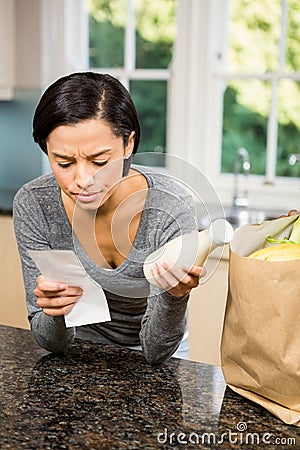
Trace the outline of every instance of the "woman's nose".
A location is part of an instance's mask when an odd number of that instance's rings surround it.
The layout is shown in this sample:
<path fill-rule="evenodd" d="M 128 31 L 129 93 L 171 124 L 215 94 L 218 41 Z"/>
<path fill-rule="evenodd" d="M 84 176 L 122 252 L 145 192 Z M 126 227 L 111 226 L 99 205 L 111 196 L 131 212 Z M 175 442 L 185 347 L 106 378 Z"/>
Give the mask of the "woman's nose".
<path fill-rule="evenodd" d="M 90 171 L 83 167 L 78 167 L 76 171 L 75 177 L 75 181 L 78 187 L 83 190 L 88 188 L 94 184 L 94 174 L 90 172 Z"/>

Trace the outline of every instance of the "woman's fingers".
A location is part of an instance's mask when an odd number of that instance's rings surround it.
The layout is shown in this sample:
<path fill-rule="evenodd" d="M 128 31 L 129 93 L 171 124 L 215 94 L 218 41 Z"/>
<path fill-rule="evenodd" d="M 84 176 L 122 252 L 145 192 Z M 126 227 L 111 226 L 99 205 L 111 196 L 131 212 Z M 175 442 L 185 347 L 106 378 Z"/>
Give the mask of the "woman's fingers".
<path fill-rule="evenodd" d="M 288 216 L 290 216 L 294 215 L 299 214 L 299 211 L 295 209 L 293 209 L 288 212 Z"/>
<path fill-rule="evenodd" d="M 163 289 L 168 291 L 172 295 L 179 297 L 184 295 L 190 292 L 194 288 L 198 286 L 200 278 L 205 275 L 206 271 L 202 266 L 192 266 L 191 268 L 187 267 L 181 268 L 175 265 L 171 266 L 166 263 L 156 264 L 154 269 L 152 271 L 152 275 L 158 285 Z"/>
<path fill-rule="evenodd" d="M 69 296 L 68 295 L 55 297 L 55 296 L 46 297 L 42 295 L 43 296 L 37 296 L 37 303 L 43 310 L 44 314 L 55 316 L 64 315 L 71 311 L 71 310 L 82 296 L 82 292 L 75 295 Z"/>
<path fill-rule="evenodd" d="M 34 293 L 36 297 L 56 298 L 63 297 L 71 297 L 81 295 L 83 292 L 82 288 L 73 286 L 69 286 L 65 289 L 56 290 L 53 288 L 54 289 L 48 288 L 47 290 L 38 288 L 39 287 L 35 288 Z"/>
<path fill-rule="evenodd" d="M 59 282 L 46 280 L 42 275 L 37 278 L 37 285 L 34 291 L 34 294 L 37 298 L 37 304 L 42 308 L 44 313 L 48 315 L 57 316 L 66 314 L 71 311 L 71 310 L 82 295 L 83 293 L 83 289 L 79 287 L 75 286 L 69 286 L 63 282 Z"/>
<path fill-rule="evenodd" d="M 57 308 L 53 307 L 49 308 L 45 307 L 44 306 L 43 311 L 46 315 L 55 316 L 59 316 L 67 314 L 72 310 L 76 302 L 69 305 L 65 305 L 67 306 Z"/>
<path fill-rule="evenodd" d="M 83 292 L 82 288 L 75 286 L 68 286 L 66 283 L 62 282 L 53 281 L 45 280 L 44 276 L 40 275 L 37 279 L 37 284 L 34 292 L 37 297 L 40 294 L 46 297 L 53 297 L 72 296 L 76 296 L 82 294 Z"/>
<path fill-rule="evenodd" d="M 40 307 L 45 308 L 50 307 L 57 308 L 61 308 L 69 305 L 74 304 L 78 301 L 82 294 L 78 294 L 76 295 L 69 296 L 51 297 L 38 297 L 38 298 L 37 302 Z"/>
<path fill-rule="evenodd" d="M 164 264 L 160 265 L 161 264 L 156 264 L 154 269 L 152 273 L 155 280 L 160 287 L 165 290 L 168 290 L 173 287 L 177 285 L 183 277 L 187 276 L 186 275 L 183 271 L 179 270 L 177 272 L 177 276 L 173 273 L 177 271 L 175 271 L 171 272 Z"/>
<path fill-rule="evenodd" d="M 63 282 L 53 281 L 46 280 L 43 275 L 41 275 L 37 278 L 36 287 L 37 289 L 44 292 L 55 292 L 64 290 L 68 287 L 66 283 Z"/>
<path fill-rule="evenodd" d="M 291 210 L 286 214 L 280 215 L 279 218 L 281 218 L 294 215 L 299 214 L 300 211 L 296 210 L 297 209 L 293 209 Z"/>
<path fill-rule="evenodd" d="M 205 276 L 207 272 L 205 267 L 201 266 L 200 266 L 195 265 L 190 268 L 189 267 L 185 268 L 188 270 L 189 274 L 199 278 L 199 279 L 204 277 Z"/>

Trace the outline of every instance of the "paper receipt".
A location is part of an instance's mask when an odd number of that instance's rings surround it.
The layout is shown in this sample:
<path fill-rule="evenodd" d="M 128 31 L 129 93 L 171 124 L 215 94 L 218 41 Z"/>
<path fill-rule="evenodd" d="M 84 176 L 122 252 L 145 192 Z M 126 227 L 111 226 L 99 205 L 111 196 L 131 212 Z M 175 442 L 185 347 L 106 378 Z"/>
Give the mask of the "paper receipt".
<path fill-rule="evenodd" d="M 78 258 L 74 252 L 70 250 L 29 250 L 28 253 L 33 260 L 40 271 L 47 280 L 64 282 L 69 285 L 82 287 L 84 293 L 70 312 L 65 315 L 65 321 L 66 327 L 78 326 L 101 322 L 111 321 L 110 314 L 106 297 L 102 288 L 98 283 L 91 279 L 81 264 Z"/>

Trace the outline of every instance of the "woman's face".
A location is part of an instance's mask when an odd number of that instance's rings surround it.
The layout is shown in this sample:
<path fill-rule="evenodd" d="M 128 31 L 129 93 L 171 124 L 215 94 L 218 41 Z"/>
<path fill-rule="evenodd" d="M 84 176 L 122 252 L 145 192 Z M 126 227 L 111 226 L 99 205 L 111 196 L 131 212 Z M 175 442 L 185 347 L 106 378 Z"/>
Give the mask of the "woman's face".
<path fill-rule="evenodd" d="M 97 119 L 90 119 L 77 124 L 57 127 L 49 135 L 47 141 L 47 148 L 50 165 L 54 175 L 62 191 L 75 203 L 85 209 L 96 209 L 105 201 L 115 192 L 113 188 L 122 178 L 124 158 L 128 157 L 132 152 L 134 144 L 134 132 L 131 133 L 127 146 L 124 147 L 123 138 L 115 136 L 111 128 L 105 121 Z"/>

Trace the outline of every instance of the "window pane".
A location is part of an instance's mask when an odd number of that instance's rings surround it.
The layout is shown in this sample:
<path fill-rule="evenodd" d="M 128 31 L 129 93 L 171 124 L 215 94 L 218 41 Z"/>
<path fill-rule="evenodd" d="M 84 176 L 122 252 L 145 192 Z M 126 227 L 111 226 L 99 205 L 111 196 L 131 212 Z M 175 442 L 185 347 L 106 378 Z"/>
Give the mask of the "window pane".
<path fill-rule="evenodd" d="M 175 0 L 165 0 L 162 2 L 159 0 L 141 0 L 136 2 L 136 68 L 157 68 L 161 69 L 168 68 L 172 55 L 172 49 L 175 33 Z"/>
<path fill-rule="evenodd" d="M 232 72 L 258 72 L 262 73 L 276 70 L 278 66 L 278 52 L 277 48 L 280 35 L 280 26 L 281 0 L 262 0 L 258 1 L 244 0 L 231 0 L 230 5 L 229 51 L 228 56 L 228 69 Z"/>
<path fill-rule="evenodd" d="M 90 68 L 98 68 L 103 67 L 107 68 L 114 67 L 124 67 L 124 32 L 126 20 L 126 0 L 89 0 L 89 29 L 90 63 Z"/>
<path fill-rule="evenodd" d="M 300 176 L 300 163 L 297 163 L 294 167 L 290 167 L 288 163 L 289 153 L 300 153 L 300 106 L 300 82 L 296 82 L 291 80 L 281 80 L 279 87 L 279 117 L 278 140 L 277 167 L 277 176 Z"/>
<path fill-rule="evenodd" d="M 300 71 L 300 5 L 299 0 L 289 0 L 288 5 L 288 22 L 287 41 L 286 64 L 286 71 Z"/>
<path fill-rule="evenodd" d="M 165 152 L 166 138 L 166 116 L 167 94 L 167 85 L 166 81 L 148 81 L 142 80 L 140 81 L 131 81 L 130 86 L 130 90 L 138 112 L 141 126 L 141 141 L 139 149 L 139 153 L 150 152 L 154 152 L 158 153 Z M 161 157 L 158 156 L 158 161 L 161 161 Z M 140 162 L 143 164 L 144 160 Z"/>
<path fill-rule="evenodd" d="M 269 108 L 270 91 L 268 83 L 256 81 L 252 81 L 232 82 L 227 88 L 224 95 L 223 116 L 222 162 L 221 167 L 222 172 L 233 172 L 234 168 L 234 160 L 236 152 L 241 146 L 248 150 L 250 157 L 251 165 L 250 174 L 264 174 L 266 162 L 266 146 L 267 116 Z"/>

